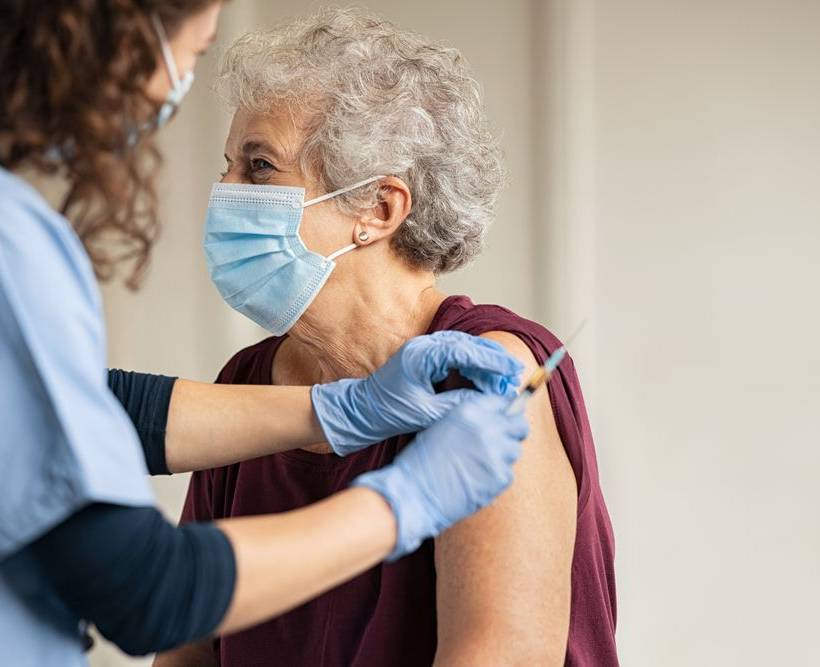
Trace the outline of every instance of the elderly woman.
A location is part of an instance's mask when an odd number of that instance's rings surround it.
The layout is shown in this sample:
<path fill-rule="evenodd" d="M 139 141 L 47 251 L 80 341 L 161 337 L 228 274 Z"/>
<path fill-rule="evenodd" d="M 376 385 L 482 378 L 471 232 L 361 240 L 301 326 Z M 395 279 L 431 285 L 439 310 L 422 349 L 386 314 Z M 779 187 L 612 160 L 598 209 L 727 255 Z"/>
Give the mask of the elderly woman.
<path fill-rule="evenodd" d="M 447 296 L 436 287 L 438 275 L 460 268 L 479 254 L 503 177 L 500 153 L 486 122 L 477 85 L 460 54 L 358 11 L 329 10 L 272 31 L 244 36 L 229 51 L 219 80 L 236 111 L 226 144 L 227 169 L 212 195 L 204 244 L 213 280 L 228 303 L 276 334 L 234 355 L 218 377 L 224 383 L 303 385 L 364 376 L 380 366 L 410 337 L 427 332 L 456 329 L 500 342 L 532 371 L 560 344 L 547 330 L 497 305 L 475 305 L 467 296 Z M 187 664 L 392 667 L 400 665 L 616 665 L 613 535 L 599 484 L 593 443 L 579 384 L 569 360 L 528 406 L 531 429 L 511 487 L 492 505 L 401 560 L 382 565 L 304 605 L 252 629 L 158 657 L 158 665 Z M 323 444 L 194 474 L 182 516 L 185 522 L 292 510 L 319 500 L 348 485 L 358 475 L 389 464 L 410 439 L 408 435 L 339 459 Z M 465 387 L 462 378 L 449 377 L 441 389 Z"/>

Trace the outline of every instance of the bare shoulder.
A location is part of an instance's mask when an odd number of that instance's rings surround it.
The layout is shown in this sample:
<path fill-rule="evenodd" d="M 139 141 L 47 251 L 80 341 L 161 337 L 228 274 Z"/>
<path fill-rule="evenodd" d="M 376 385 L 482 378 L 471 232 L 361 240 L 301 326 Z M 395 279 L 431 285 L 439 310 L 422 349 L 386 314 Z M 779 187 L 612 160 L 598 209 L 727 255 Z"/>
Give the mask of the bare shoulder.
<path fill-rule="evenodd" d="M 528 403 L 527 412 L 531 426 L 530 435 L 525 443 L 524 452 L 516 468 L 516 481 L 490 510 L 520 515 L 537 520 L 546 513 L 553 515 L 562 514 L 571 519 L 573 539 L 577 505 L 577 488 L 574 475 L 556 425 L 546 387 L 541 387 Z M 524 364 L 525 369 L 522 375 L 522 383 L 538 368 L 538 362 L 529 347 L 515 334 L 504 331 L 492 331 L 483 336 L 501 344 Z"/>
<path fill-rule="evenodd" d="M 440 648 L 437 665 L 484 664 L 563 664 L 569 618 L 571 565 L 575 536 L 577 501 L 575 478 L 557 430 L 545 389 L 540 389 L 527 406 L 531 432 L 515 470 L 515 481 L 493 504 L 448 531 L 436 541 L 437 597 Z M 527 345 L 513 333 L 494 331 L 482 335 L 499 343 L 526 365 L 525 376 L 535 370 L 537 362 Z"/>
<path fill-rule="evenodd" d="M 537 368 L 538 364 L 530 348 L 515 334 L 507 331 L 489 331 L 480 336 L 492 340 L 504 346 L 510 354 L 514 356 L 520 361 L 525 364 L 524 379 L 526 379 L 526 374 L 531 373 Z"/>

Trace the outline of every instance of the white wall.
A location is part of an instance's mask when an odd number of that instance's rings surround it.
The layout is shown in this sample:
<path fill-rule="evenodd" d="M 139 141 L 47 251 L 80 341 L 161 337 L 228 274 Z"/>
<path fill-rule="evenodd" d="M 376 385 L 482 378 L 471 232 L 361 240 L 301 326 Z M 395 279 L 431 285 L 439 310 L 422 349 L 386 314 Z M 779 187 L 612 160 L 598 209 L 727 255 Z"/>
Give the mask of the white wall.
<path fill-rule="evenodd" d="M 485 87 L 490 116 L 502 132 L 513 183 L 503 195 L 487 252 L 476 265 L 445 280 L 446 288 L 510 306 L 564 334 L 584 316 L 591 322 L 573 351 L 587 394 L 604 484 L 618 542 L 619 642 L 623 665 L 649 666 L 811 664 L 820 662 L 812 631 L 820 585 L 814 567 L 820 558 L 819 495 L 811 477 L 820 469 L 813 419 L 820 404 L 820 321 L 812 297 L 818 277 L 820 137 L 820 3 L 809 0 L 556 0 L 480 3 L 459 0 L 383 1 L 370 6 L 401 24 L 461 47 Z M 209 55 L 187 104 L 164 138 L 167 160 L 162 182 L 166 229 L 147 287 L 135 297 L 118 288 L 106 289 L 112 365 L 211 379 L 229 354 L 264 334 L 225 307 L 209 284 L 198 245 L 209 185 L 217 176 L 228 119 L 206 87 L 216 58 Z M 220 31 L 221 45 L 249 29 L 308 11 L 310 7 L 247 0 L 228 5 Z M 169 516 L 177 516 L 186 480 L 180 476 L 156 483 L 159 497 Z M 103 648 L 91 660 L 98 666 L 129 663 Z"/>
<path fill-rule="evenodd" d="M 820 3 L 795 1 L 581 1 L 548 3 L 546 14 L 547 66 L 548 153 L 552 170 L 545 209 L 563 214 L 546 222 L 571 259 L 546 270 L 546 276 L 563 278 L 553 312 L 563 319 L 589 313 L 593 322 L 578 349 L 618 544 L 619 644 L 625 665 L 737 665 L 820 664 L 820 650 L 814 640 L 820 547 L 816 474 L 820 467 L 815 419 L 820 401 L 820 317 L 816 308 L 820 211 L 817 183 L 820 170 Z"/>

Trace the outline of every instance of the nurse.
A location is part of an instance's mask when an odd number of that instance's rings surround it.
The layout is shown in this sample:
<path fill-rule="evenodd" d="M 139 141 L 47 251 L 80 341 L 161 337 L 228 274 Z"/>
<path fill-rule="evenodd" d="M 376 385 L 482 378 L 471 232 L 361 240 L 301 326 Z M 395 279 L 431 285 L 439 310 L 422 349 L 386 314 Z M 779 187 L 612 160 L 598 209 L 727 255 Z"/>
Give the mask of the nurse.
<path fill-rule="evenodd" d="M 452 332 L 413 339 L 369 377 L 307 388 L 217 386 L 105 369 L 105 334 L 95 275 L 107 275 L 122 256 L 136 260 L 135 284 L 146 262 L 156 230 L 151 179 L 154 131 L 171 117 L 191 84 L 196 59 L 213 39 L 221 4 L 212 0 L 107 0 L 36 2 L 10 1 L 0 7 L 0 299 L 0 457 L 4 472 L 0 492 L 0 637 L 4 665 L 83 665 L 88 623 L 129 653 L 141 655 L 219 633 L 233 633 L 300 604 L 386 559 L 396 559 L 488 503 L 508 485 L 528 427 L 524 417 L 505 414 L 521 366 L 492 343 Z M 392 465 L 360 476 L 351 486 L 315 504 L 293 512 L 174 528 L 156 509 L 144 474 L 209 468 L 324 440 L 341 456 L 398 433 L 420 432 Z M 59 214 L 21 176 L 56 173 L 69 185 Z M 436 395 L 432 386 L 456 368 L 478 389 Z M 123 252 L 108 255 L 111 242 Z"/>

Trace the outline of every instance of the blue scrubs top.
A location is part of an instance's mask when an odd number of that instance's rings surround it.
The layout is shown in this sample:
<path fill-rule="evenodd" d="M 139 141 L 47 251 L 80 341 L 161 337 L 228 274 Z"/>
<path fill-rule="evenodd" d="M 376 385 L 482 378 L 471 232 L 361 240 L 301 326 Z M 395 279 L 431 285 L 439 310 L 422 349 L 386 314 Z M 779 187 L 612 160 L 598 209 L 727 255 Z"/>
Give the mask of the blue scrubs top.
<path fill-rule="evenodd" d="M 107 386 L 105 333 L 99 292 L 89 259 L 68 221 L 51 209 L 35 189 L 0 167 L 0 477 L 0 641 L 4 664 L 48 666 L 85 665 L 77 621 L 48 590 L 31 565 L 15 553 L 88 503 L 103 502 L 125 505 L 154 505 L 142 450 L 132 423 Z"/>

